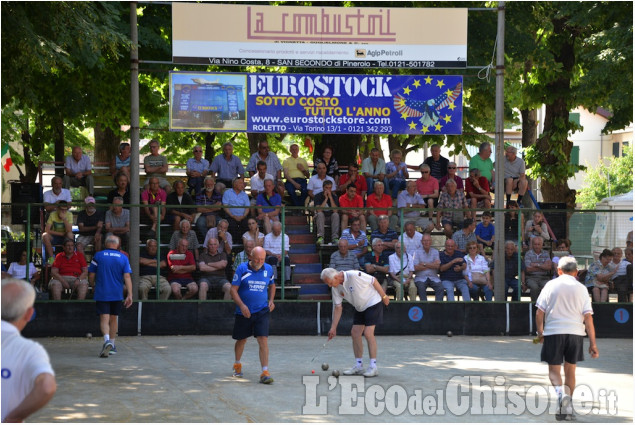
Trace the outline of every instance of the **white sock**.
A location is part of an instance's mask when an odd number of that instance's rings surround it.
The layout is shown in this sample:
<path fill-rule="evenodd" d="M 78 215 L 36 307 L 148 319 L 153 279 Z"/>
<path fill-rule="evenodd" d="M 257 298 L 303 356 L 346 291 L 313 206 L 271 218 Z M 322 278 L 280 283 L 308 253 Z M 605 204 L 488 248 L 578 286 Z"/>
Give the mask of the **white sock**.
<path fill-rule="evenodd" d="M 357 366 L 361 366 L 360 367 L 363 365 L 363 361 L 362 358 L 356 358 L 356 362 Z"/>
<path fill-rule="evenodd" d="M 104 337 L 104 341 L 107 342 L 109 341 L 109 334 L 105 334 Z"/>
<path fill-rule="evenodd" d="M 268 370 L 268 366 L 263 366 L 262 369 L 263 372 Z"/>
<path fill-rule="evenodd" d="M 376 360 L 375 358 L 371 358 L 370 361 L 370 366 L 372 367 L 376 367 Z"/>
<path fill-rule="evenodd" d="M 561 386 L 554 386 L 556 394 L 560 400 L 564 395 L 563 386 L 559 385 Z"/>
<path fill-rule="evenodd" d="M 114 347 L 115 343 L 115 341 L 114 337 L 111 341 Z"/>

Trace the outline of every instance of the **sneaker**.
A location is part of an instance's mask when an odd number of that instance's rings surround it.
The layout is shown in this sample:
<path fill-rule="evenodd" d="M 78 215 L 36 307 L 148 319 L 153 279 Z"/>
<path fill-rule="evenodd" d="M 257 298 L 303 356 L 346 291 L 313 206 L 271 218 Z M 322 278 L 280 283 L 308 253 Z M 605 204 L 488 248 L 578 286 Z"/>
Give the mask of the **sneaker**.
<path fill-rule="evenodd" d="M 573 412 L 572 400 L 569 395 L 564 395 L 561 401 L 560 408 L 560 414 L 562 419 L 559 420 L 572 421 L 577 418 Z M 555 418 L 558 419 L 558 417 Z"/>
<path fill-rule="evenodd" d="M 324 240 L 325 239 L 321 236 L 319 236 L 316 241 L 316 245 L 322 245 Z"/>
<path fill-rule="evenodd" d="M 337 238 L 332 238 L 332 243 L 333 245 L 337 245 L 339 240 L 339 238 L 335 237 Z"/>
<path fill-rule="evenodd" d="M 236 377 L 243 377 L 242 368 L 242 367 L 241 363 L 234 363 L 233 368 L 233 376 Z"/>
<path fill-rule="evenodd" d="M 268 369 L 267 371 L 263 371 L 260 377 L 260 383 L 265 384 L 271 384 L 275 381 L 274 380 L 270 375 Z"/>
<path fill-rule="evenodd" d="M 111 341 L 107 341 L 103 344 L 102 349 L 99 355 L 101 357 L 106 358 L 109 356 L 110 352 L 111 349 L 115 347 L 114 346 Z"/>
<path fill-rule="evenodd" d="M 356 365 L 351 368 L 343 372 L 344 375 L 364 375 L 365 371 L 363 367 L 364 366 L 358 365 L 360 366 Z"/>
<path fill-rule="evenodd" d="M 378 376 L 378 368 L 375 366 L 369 366 L 363 374 L 366 377 L 373 377 Z"/>
<path fill-rule="evenodd" d="M 113 345 L 109 352 L 110 356 L 111 355 L 117 354 L 117 350 L 115 344 L 114 346 L 114 342 Z"/>
<path fill-rule="evenodd" d="M 55 258 L 52 256 L 47 259 L 47 264 L 49 265 L 53 265 Z"/>

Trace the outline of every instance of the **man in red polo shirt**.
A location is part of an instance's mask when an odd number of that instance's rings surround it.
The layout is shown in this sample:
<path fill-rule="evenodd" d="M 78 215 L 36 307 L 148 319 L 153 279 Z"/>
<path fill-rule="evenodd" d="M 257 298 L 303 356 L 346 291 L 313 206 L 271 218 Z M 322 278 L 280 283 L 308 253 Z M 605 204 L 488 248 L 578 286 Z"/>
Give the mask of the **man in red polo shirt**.
<path fill-rule="evenodd" d="M 71 239 L 65 239 L 63 246 L 63 251 L 56 256 L 53 264 L 51 270 L 52 279 L 50 280 L 49 285 L 53 300 L 61 300 L 62 289 L 70 289 L 77 292 L 78 300 L 84 300 L 86 296 L 88 285 L 88 267 L 84 255 L 75 251 L 75 242 Z"/>
<path fill-rule="evenodd" d="M 368 209 L 368 222 L 371 228 L 371 232 L 376 230 L 378 227 L 378 220 L 379 216 L 384 215 L 388 216 L 389 220 L 389 228 L 397 230 L 398 218 L 396 214 L 393 214 L 393 200 L 390 195 L 385 194 L 385 185 L 381 182 L 375 182 L 374 189 L 374 193 L 370 194 L 367 199 L 366 205 Z M 365 230 L 365 226 L 361 228 Z"/>
<path fill-rule="evenodd" d="M 178 300 L 183 299 L 188 299 L 194 297 L 198 291 L 198 287 L 192 276 L 192 272 L 196 270 L 196 265 L 194 255 L 189 249 L 189 241 L 186 239 L 180 239 L 176 250 L 169 251 L 167 257 L 167 262 L 169 271 L 167 279 L 170 284 L 174 298 Z M 184 297 L 181 294 L 181 287 L 187 287 L 187 292 Z"/>
<path fill-rule="evenodd" d="M 367 193 L 367 185 L 366 180 L 363 176 L 359 175 L 359 166 L 355 163 L 351 163 L 348 168 L 348 173 L 340 176 L 340 179 L 338 187 L 339 191 L 342 195 L 345 194 L 346 190 L 349 185 L 354 185 L 357 189 L 357 193 L 364 199 Z"/>
<path fill-rule="evenodd" d="M 347 208 L 364 208 L 362 197 L 357 194 L 357 189 L 355 185 L 349 185 L 346 191 L 346 193 L 339 197 L 339 201 L 340 207 Z M 349 218 L 359 217 L 363 229 L 366 229 L 366 220 L 363 209 L 358 209 L 354 210 L 345 210 L 341 211 L 341 230 L 348 228 Z"/>

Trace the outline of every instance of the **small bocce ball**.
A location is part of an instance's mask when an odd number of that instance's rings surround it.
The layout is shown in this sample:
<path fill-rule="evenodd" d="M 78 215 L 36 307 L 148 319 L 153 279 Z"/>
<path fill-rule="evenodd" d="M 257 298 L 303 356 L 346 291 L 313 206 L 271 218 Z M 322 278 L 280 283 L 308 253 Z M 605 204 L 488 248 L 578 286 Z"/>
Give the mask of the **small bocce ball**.
<path fill-rule="evenodd" d="M 321 365 L 323 371 L 327 371 L 329 369 L 329 365 L 327 363 L 323 363 L 322 366 Z"/>
<path fill-rule="evenodd" d="M 311 373 L 314 374 L 315 372 L 315 370 L 312 370 Z"/>
<path fill-rule="evenodd" d="M 332 376 L 337 377 L 341 376 L 340 375 L 340 371 L 338 370 L 333 370 L 332 372 Z"/>
<path fill-rule="evenodd" d="M 91 339 L 92 337 L 92 333 L 87 333 L 86 336 L 86 338 Z"/>
<path fill-rule="evenodd" d="M 452 331 L 448 331 L 447 334 L 448 337 L 452 337 L 453 335 Z"/>

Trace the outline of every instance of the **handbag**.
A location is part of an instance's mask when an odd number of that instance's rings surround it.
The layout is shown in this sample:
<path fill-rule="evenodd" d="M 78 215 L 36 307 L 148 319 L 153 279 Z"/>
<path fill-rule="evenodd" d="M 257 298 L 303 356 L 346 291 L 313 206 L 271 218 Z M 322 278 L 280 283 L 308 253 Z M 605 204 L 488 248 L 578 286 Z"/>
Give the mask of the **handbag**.
<path fill-rule="evenodd" d="M 487 278 L 483 272 L 473 272 L 471 273 L 472 279 L 472 283 L 480 286 L 484 286 L 488 284 L 488 282 Z"/>

